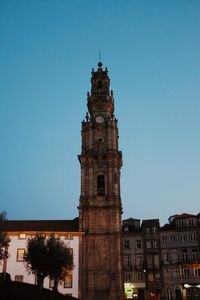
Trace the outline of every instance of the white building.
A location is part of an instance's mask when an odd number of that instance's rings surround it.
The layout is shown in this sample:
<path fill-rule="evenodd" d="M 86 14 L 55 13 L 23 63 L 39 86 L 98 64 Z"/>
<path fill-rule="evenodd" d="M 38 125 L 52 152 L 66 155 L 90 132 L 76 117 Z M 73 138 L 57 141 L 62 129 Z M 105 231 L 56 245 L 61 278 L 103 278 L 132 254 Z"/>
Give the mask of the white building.
<path fill-rule="evenodd" d="M 65 279 L 64 283 L 60 284 L 58 288 L 59 292 L 68 295 L 78 298 L 78 293 L 79 249 L 79 240 L 82 234 L 78 229 L 79 225 L 78 217 L 73 220 L 15 220 L 11 220 L 7 221 L 4 227 L 4 230 L 10 238 L 9 249 L 8 248 L 9 255 L 8 259 L 5 259 L 0 265 L 0 272 L 6 272 L 10 274 L 13 281 L 22 281 L 28 283 L 35 284 L 36 280 L 34 275 L 27 272 L 24 262 L 24 255 L 26 250 L 27 240 L 28 238 L 33 237 L 39 234 L 47 236 L 54 235 L 58 237 L 59 236 L 61 240 L 65 241 L 68 246 L 72 249 L 73 253 L 73 260 L 74 268 L 71 276 L 69 276 Z M 51 288 L 53 287 L 52 283 L 48 277 L 46 277 L 44 283 L 44 288 Z"/>

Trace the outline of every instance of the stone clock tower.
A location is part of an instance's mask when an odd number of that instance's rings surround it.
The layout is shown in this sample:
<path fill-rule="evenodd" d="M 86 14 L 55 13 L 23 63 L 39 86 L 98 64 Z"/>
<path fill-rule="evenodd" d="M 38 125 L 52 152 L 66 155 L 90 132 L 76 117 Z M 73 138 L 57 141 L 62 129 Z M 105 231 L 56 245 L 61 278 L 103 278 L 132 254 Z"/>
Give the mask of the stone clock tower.
<path fill-rule="evenodd" d="M 123 300 L 123 294 L 121 258 L 121 219 L 122 209 L 120 193 L 120 171 L 122 164 L 122 153 L 118 149 L 118 135 L 117 120 L 114 115 L 114 100 L 112 91 L 109 90 L 110 82 L 107 69 L 103 70 L 101 61 L 99 62 L 97 71 L 92 70 L 91 87 L 91 92 L 87 96 L 87 104 L 89 113 L 86 114 L 86 118 L 82 123 L 82 148 L 81 155 L 78 156 L 81 167 L 81 192 L 79 206 L 79 218 L 80 230 L 85 233 L 81 241 L 80 248 L 80 278 L 79 282 L 80 292 L 79 298 L 82 300 Z"/>

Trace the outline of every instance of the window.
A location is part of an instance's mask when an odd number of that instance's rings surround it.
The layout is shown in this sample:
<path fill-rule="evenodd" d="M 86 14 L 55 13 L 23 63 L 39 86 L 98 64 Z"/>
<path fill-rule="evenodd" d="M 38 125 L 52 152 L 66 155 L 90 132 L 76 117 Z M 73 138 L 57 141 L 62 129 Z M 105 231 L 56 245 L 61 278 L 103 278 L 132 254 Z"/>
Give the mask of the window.
<path fill-rule="evenodd" d="M 153 255 L 154 266 L 156 269 L 160 268 L 160 266 L 159 255 L 155 254 L 157 255 Z"/>
<path fill-rule="evenodd" d="M 167 291 L 167 300 L 172 300 L 173 299 L 172 294 L 172 292 L 169 288 Z"/>
<path fill-rule="evenodd" d="M 147 227 L 146 229 L 146 233 L 150 233 L 150 228 Z"/>
<path fill-rule="evenodd" d="M 170 277 L 170 273 L 168 269 L 164 269 L 163 271 L 163 275 L 165 278 L 169 278 Z"/>
<path fill-rule="evenodd" d="M 172 272 L 172 274 L 174 278 L 178 278 L 179 276 L 179 270 L 177 269 L 173 269 Z"/>
<path fill-rule="evenodd" d="M 168 264 L 169 262 L 169 257 L 168 252 L 169 251 L 165 250 L 162 252 L 162 256 L 163 262 L 164 264 Z"/>
<path fill-rule="evenodd" d="M 193 227 L 194 225 L 194 219 L 189 219 L 188 222 L 189 227 Z"/>
<path fill-rule="evenodd" d="M 183 220 L 177 220 L 176 223 L 177 227 L 182 228 L 183 226 Z"/>
<path fill-rule="evenodd" d="M 125 282 L 131 282 L 131 274 L 129 273 L 125 273 Z"/>
<path fill-rule="evenodd" d="M 17 249 L 17 262 L 23 262 L 24 261 L 25 249 Z"/>
<path fill-rule="evenodd" d="M 125 267 L 130 267 L 131 265 L 131 260 L 130 255 L 125 255 L 124 257 L 124 261 Z"/>
<path fill-rule="evenodd" d="M 126 249 L 130 249 L 130 241 L 129 240 L 125 240 L 124 243 L 124 248 Z"/>
<path fill-rule="evenodd" d="M 26 234 L 24 233 L 20 233 L 18 237 L 18 239 L 26 239 Z"/>
<path fill-rule="evenodd" d="M 139 281 L 143 281 L 143 273 L 136 273 L 136 280 Z"/>
<path fill-rule="evenodd" d="M 98 89 L 102 89 L 103 86 L 102 81 L 98 81 Z"/>
<path fill-rule="evenodd" d="M 196 249 L 192 249 L 192 258 L 193 262 L 198 262 L 198 253 Z"/>
<path fill-rule="evenodd" d="M 23 282 L 23 275 L 15 275 L 15 281 L 22 282 Z"/>
<path fill-rule="evenodd" d="M 190 235 L 189 233 L 189 241 L 191 242 L 195 242 L 197 240 L 196 235 L 195 233 L 191 233 Z"/>
<path fill-rule="evenodd" d="M 142 268 L 143 264 L 143 255 L 136 255 L 135 259 L 136 263 L 136 267 L 138 268 Z"/>
<path fill-rule="evenodd" d="M 190 277 L 190 272 L 189 268 L 183 268 L 182 271 L 183 277 Z"/>
<path fill-rule="evenodd" d="M 157 228 L 156 227 L 152 227 L 152 233 L 156 233 L 157 232 Z"/>
<path fill-rule="evenodd" d="M 105 180 L 104 175 L 98 175 L 97 180 L 97 194 L 100 195 L 105 195 Z"/>
<path fill-rule="evenodd" d="M 140 240 L 136 240 L 136 248 L 142 248 L 142 241 Z"/>
<path fill-rule="evenodd" d="M 158 241 L 154 240 L 153 241 L 153 248 L 158 248 Z"/>
<path fill-rule="evenodd" d="M 124 228 L 124 232 L 128 232 L 129 231 L 129 227 L 125 226 Z"/>
<path fill-rule="evenodd" d="M 176 240 L 175 236 L 171 236 L 170 239 L 173 244 Z"/>
<path fill-rule="evenodd" d="M 179 236 L 179 241 L 182 243 L 187 242 L 187 235 L 186 234 L 182 234 L 180 235 Z"/>
<path fill-rule="evenodd" d="M 187 249 L 182 249 L 181 254 L 181 256 L 182 262 L 187 263 L 188 261 L 188 256 Z"/>
<path fill-rule="evenodd" d="M 194 277 L 200 277 L 200 268 L 195 268 L 193 269 Z"/>
<path fill-rule="evenodd" d="M 153 259 L 152 255 L 148 255 L 147 258 L 147 263 L 148 269 L 152 269 L 153 267 Z"/>
<path fill-rule="evenodd" d="M 146 243 L 146 248 L 151 248 L 151 240 L 147 240 Z"/>
<path fill-rule="evenodd" d="M 64 282 L 64 288 L 72 288 L 72 274 L 69 274 L 65 277 Z"/>
<path fill-rule="evenodd" d="M 153 282 L 154 280 L 154 278 L 153 273 L 149 273 L 148 280 L 149 278 L 149 281 Z"/>
<path fill-rule="evenodd" d="M 166 236 L 162 236 L 162 242 L 165 243 L 167 242 L 167 237 Z"/>
<path fill-rule="evenodd" d="M 160 273 L 155 273 L 155 281 L 160 281 L 161 278 Z"/>
<path fill-rule="evenodd" d="M 177 263 L 178 261 L 177 250 L 176 249 L 172 249 L 171 252 L 171 259 L 172 263 Z"/>

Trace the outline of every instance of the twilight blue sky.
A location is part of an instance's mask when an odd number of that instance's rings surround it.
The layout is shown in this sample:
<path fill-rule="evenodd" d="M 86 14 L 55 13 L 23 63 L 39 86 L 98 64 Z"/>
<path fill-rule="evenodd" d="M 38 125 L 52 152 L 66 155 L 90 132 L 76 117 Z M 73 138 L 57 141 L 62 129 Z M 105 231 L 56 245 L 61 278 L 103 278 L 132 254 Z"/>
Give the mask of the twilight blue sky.
<path fill-rule="evenodd" d="M 76 217 L 80 190 L 80 169 L 77 157 L 81 148 L 80 139 L 81 122 L 87 110 L 86 103 L 86 94 L 90 89 L 91 68 L 97 66 L 99 49 L 101 50 L 103 66 L 108 68 L 115 99 L 115 114 L 119 121 L 120 149 L 123 153 L 123 165 L 121 179 L 121 184 L 124 218 L 132 217 L 141 219 L 160 218 L 161 224 L 165 223 L 170 215 L 186 212 L 197 214 L 200 210 L 200 17 L 200 1 L 194 0 L 143 1 L 121 0 L 84 1 L 72 0 L 0 0 L 0 210 L 6 210 L 8 219 L 70 219 Z"/>

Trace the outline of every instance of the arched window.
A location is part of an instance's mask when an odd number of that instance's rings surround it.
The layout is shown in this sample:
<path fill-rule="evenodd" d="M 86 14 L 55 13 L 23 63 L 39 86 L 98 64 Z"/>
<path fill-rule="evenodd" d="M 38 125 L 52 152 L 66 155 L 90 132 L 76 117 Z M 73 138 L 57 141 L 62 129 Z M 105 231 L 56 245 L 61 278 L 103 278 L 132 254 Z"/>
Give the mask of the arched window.
<path fill-rule="evenodd" d="M 103 87 L 102 81 L 98 81 L 98 89 L 102 89 Z"/>
<path fill-rule="evenodd" d="M 105 180 L 104 175 L 98 175 L 97 180 L 97 194 L 100 195 L 105 195 Z"/>

